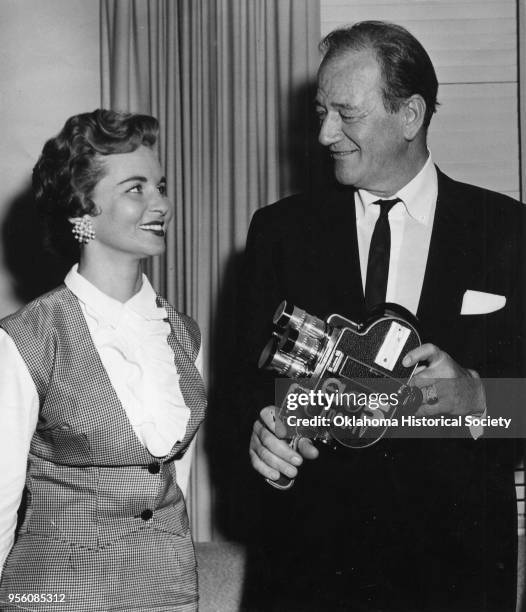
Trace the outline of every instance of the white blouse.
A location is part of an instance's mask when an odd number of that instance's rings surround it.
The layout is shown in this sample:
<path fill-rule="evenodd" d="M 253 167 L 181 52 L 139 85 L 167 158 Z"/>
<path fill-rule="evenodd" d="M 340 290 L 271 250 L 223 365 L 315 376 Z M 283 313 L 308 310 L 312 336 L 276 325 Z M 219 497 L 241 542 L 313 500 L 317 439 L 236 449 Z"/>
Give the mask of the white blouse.
<path fill-rule="evenodd" d="M 179 377 L 167 339 L 170 331 L 166 310 L 157 306 L 155 292 L 143 274 L 141 290 L 124 304 L 104 294 L 78 273 L 75 265 L 65 278 L 65 284 L 78 299 L 92 339 L 114 389 L 139 440 L 153 456 L 161 457 L 167 454 L 175 443 L 183 439 L 190 414 L 179 385 Z M 26 468 L 31 439 L 36 428 L 39 412 L 38 394 L 30 374 L 12 339 L 4 330 L 0 329 L 0 489 L 0 566 L 1 569 L 13 544 L 18 511 L 25 483 Z M 178 463 L 178 482 L 184 493 L 188 479 L 191 455 L 189 450 Z M 202 355 L 201 349 L 195 363 L 200 373 L 202 372 Z"/>

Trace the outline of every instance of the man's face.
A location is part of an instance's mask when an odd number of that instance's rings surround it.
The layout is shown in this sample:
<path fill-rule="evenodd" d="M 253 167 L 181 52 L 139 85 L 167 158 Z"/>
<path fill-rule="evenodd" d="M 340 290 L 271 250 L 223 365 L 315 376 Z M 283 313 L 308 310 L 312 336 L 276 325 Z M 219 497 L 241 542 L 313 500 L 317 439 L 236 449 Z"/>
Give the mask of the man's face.
<path fill-rule="evenodd" d="M 381 90 L 382 80 L 379 64 L 373 51 L 367 49 L 358 51 L 349 51 L 322 63 L 318 75 L 318 88 L 316 105 L 321 124 L 319 142 L 329 148 L 334 164 L 335 177 L 340 183 L 365 189 L 381 196 L 390 196 L 406 183 L 407 166 L 409 162 L 408 142 L 403 136 L 403 105 L 397 113 L 390 113 L 385 109 Z"/>

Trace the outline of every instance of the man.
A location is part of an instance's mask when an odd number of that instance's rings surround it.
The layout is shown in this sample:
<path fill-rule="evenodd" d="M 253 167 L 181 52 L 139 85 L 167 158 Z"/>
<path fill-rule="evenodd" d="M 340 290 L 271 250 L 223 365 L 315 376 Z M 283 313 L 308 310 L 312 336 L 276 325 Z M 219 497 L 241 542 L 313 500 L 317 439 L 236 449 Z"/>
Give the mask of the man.
<path fill-rule="evenodd" d="M 364 22 L 329 34 L 321 45 L 324 56 L 318 75 L 317 109 L 320 119 L 319 139 L 332 156 L 338 186 L 285 200 L 255 213 L 247 241 L 246 307 L 251 316 L 246 333 L 252 363 L 268 337 L 272 313 L 283 298 L 321 318 L 335 312 L 359 323 L 379 301 L 397 302 L 417 316 L 424 344 L 406 355 L 405 365 L 421 364 L 412 382 L 439 400 L 419 407 L 420 415 L 477 415 L 491 408 L 477 378 L 524 376 L 521 243 L 524 221 L 522 207 L 505 196 L 451 180 L 434 167 L 426 142 L 427 127 L 436 108 L 437 80 L 431 61 L 420 43 L 402 27 L 380 22 Z M 282 474 L 298 478 L 291 491 L 264 491 L 264 535 L 251 551 L 261 559 L 258 577 L 265 586 L 254 596 L 263 610 L 307 610 L 502 611 L 515 609 L 516 513 L 513 478 L 514 450 L 511 441 L 476 439 L 480 431 L 465 439 L 385 439 L 368 449 L 334 451 L 318 448 L 304 438 L 295 452 L 277 435 L 274 406 L 266 406 L 254 425 L 250 445 L 251 464 L 264 477 L 275 480 Z M 506 303 L 497 311 L 479 304 L 479 314 L 473 314 L 469 304 L 471 295 Z"/>

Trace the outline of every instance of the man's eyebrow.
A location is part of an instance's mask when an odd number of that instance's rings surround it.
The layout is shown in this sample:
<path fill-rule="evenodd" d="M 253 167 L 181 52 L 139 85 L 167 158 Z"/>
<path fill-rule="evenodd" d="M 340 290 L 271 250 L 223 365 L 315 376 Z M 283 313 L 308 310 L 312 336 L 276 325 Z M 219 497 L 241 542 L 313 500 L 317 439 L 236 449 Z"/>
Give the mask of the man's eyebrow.
<path fill-rule="evenodd" d="M 332 107 L 338 110 L 345 110 L 349 111 L 349 110 L 353 111 L 359 109 L 356 106 L 349 103 L 332 103 L 331 106 Z M 319 101 L 320 100 L 315 99 L 314 103 L 316 106 L 325 107 L 325 105 Z"/>
<path fill-rule="evenodd" d="M 356 110 L 357 108 L 356 106 L 348 103 L 334 103 L 332 106 L 340 110 Z"/>

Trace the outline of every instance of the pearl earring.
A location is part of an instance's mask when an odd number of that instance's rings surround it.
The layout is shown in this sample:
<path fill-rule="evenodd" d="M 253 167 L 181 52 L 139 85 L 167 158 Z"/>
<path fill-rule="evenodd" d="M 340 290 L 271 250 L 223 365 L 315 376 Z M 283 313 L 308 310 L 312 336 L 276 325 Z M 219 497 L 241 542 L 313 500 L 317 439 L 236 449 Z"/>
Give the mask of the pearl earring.
<path fill-rule="evenodd" d="M 90 218 L 86 216 L 87 217 L 78 218 L 73 221 L 73 225 L 72 232 L 76 240 L 81 244 L 86 244 L 95 237 L 95 232 L 93 228 L 92 223 Z"/>

